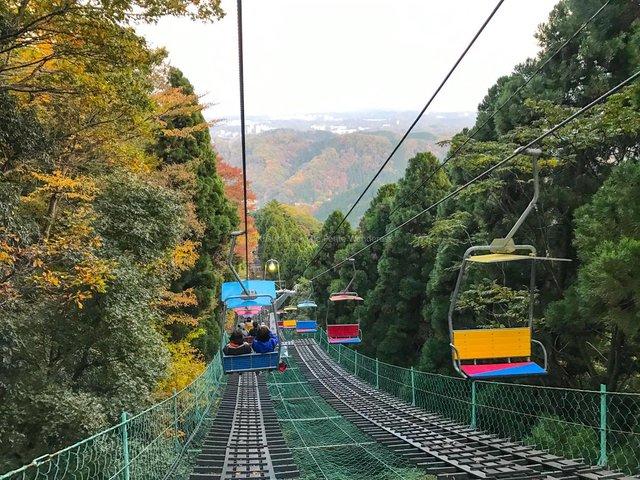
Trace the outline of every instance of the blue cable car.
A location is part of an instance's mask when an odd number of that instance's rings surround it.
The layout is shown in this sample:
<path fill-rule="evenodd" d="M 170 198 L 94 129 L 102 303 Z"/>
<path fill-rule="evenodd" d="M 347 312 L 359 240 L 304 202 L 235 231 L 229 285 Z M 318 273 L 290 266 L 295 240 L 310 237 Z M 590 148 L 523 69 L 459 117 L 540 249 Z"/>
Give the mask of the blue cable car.
<path fill-rule="evenodd" d="M 315 333 L 317 330 L 317 323 L 316 319 L 309 319 L 305 320 L 296 320 L 296 332 L 301 333 Z M 313 309 L 317 308 L 317 304 L 310 298 L 313 293 L 313 284 L 311 284 L 311 293 L 308 298 L 297 304 L 298 309 L 303 309 L 301 310 L 309 309 L 310 313 Z M 308 315 L 311 317 L 315 316 L 315 311 L 313 315 Z"/>
<path fill-rule="evenodd" d="M 262 311 L 267 310 L 269 314 L 266 323 L 278 338 L 277 310 L 275 305 L 277 293 L 275 281 L 259 280 L 241 280 L 234 267 L 232 261 L 236 237 L 242 232 L 233 232 L 228 263 L 232 273 L 237 281 L 223 283 L 221 293 L 221 300 L 224 306 L 220 322 L 223 333 L 227 310 L 231 309 L 237 312 L 243 309 L 254 310 L 258 308 Z M 265 353 L 252 353 L 237 355 L 228 355 L 224 353 L 224 342 L 220 342 L 221 355 L 224 373 L 261 371 L 266 370 L 273 370 L 280 367 L 280 341 L 273 352 Z"/>

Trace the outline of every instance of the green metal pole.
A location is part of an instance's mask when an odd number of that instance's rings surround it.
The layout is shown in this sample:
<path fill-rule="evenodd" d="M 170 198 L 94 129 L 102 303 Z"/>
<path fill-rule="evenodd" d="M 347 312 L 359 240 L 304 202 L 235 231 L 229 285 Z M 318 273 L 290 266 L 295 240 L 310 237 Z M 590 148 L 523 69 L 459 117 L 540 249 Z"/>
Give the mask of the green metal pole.
<path fill-rule="evenodd" d="M 470 428 L 476 428 L 477 424 L 477 407 L 476 386 L 476 382 L 472 380 L 471 385 L 471 397 L 472 395 L 471 401 L 472 405 L 471 413 Z"/>
<path fill-rule="evenodd" d="M 412 365 L 410 372 L 411 374 L 411 378 L 412 398 L 412 406 L 416 406 L 416 399 L 415 384 L 415 380 L 414 369 Z"/>
<path fill-rule="evenodd" d="M 601 384 L 600 389 L 600 457 L 598 463 L 599 466 L 606 466 L 608 462 L 607 455 L 607 392 L 605 384 Z"/>
<path fill-rule="evenodd" d="M 127 415 L 126 411 L 123 411 L 121 416 L 122 424 L 122 437 L 123 459 L 124 466 L 123 471 L 123 480 L 130 480 L 129 450 L 128 445 L 127 419 Z"/>
<path fill-rule="evenodd" d="M 177 398 L 177 394 L 176 389 L 173 389 L 173 399 L 174 421 L 174 445 L 176 453 L 179 453 L 180 449 L 179 433 L 178 422 L 178 413 Z"/>
<path fill-rule="evenodd" d="M 341 362 L 341 356 L 342 348 L 342 344 L 338 344 L 338 364 L 342 363 Z"/>
<path fill-rule="evenodd" d="M 379 361 L 377 357 L 376 356 L 375 363 L 376 381 L 376 388 L 380 389 L 379 388 Z"/>
<path fill-rule="evenodd" d="M 358 374 L 358 353 L 359 352 L 355 351 L 354 356 L 354 375 L 357 376 Z"/>

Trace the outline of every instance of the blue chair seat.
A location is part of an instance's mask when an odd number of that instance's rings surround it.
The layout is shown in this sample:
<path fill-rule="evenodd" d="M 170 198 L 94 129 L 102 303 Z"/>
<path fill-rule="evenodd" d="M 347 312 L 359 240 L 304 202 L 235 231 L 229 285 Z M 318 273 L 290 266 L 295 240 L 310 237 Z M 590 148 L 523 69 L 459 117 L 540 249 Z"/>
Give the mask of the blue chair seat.
<path fill-rule="evenodd" d="M 296 331 L 299 333 L 314 333 L 317 329 L 317 325 L 316 320 L 298 320 L 296 323 Z"/>
<path fill-rule="evenodd" d="M 470 378 L 491 378 L 536 375 L 543 375 L 547 373 L 544 368 L 532 361 L 526 362 L 502 363 L 491 364 L 471 365 L 461 365 L 462 371 Z"/>
<path fill-rule="evenodd" d="M 270 370 L 278 368 L 280 353 L 277 351 L 275 352 L 260 354 L 256 353 L 241 355 L 222 355 L 224 373 L 265 370 Z"/>
<path fill-rule="evenodd" d="M 329 340 L 328 340 L 330 344 L 353 344 L 360 343 L 362 339 L 358 338 L 329 338 Z"/>

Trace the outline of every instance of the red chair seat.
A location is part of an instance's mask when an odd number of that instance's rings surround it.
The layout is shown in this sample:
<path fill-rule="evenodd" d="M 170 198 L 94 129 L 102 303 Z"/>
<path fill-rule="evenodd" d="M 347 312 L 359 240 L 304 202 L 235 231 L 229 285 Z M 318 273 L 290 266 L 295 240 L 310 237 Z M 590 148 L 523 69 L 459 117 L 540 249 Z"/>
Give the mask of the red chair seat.
<path fill-rule="evenodd" d="M 327 334 L 329 343 L 356 343 L 360 342 L 359 333 L 359 324 L 341 324 L 339 325 L 327 325 Z"/>

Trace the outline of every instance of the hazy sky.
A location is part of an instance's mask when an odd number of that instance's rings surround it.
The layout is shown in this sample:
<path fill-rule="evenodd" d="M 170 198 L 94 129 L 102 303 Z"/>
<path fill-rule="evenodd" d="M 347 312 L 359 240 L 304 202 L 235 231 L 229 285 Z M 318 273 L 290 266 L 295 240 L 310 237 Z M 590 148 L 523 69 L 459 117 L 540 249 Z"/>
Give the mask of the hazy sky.
<path fill-rule="evenodd" d="M 495 5 L 496 0 L 243 0 L 245 84 L 245 110 L 247 115 L 285 116 L 295 114 L 383 109 L 419 111 Z M 205 24 L 170 17 L 155 25 L 140 26 L 138 30 L 154 45 L 168 48 L 170 63 L 183 71 L 209 103 L 215 104 L 207 113 L 208 118 L 239 115 L 237 28 L 236 1 L 223 0 L 222 5 L 227 14 L 221 22 Z M 506 0 L 503 5 L 428 111 L 474 111 L 488 89 L 499 76 L 510 73 L 514 65 L 537 53 L 538 47 L 533 35 L 540 23 L 545 21 L 556 0 Z"/>

